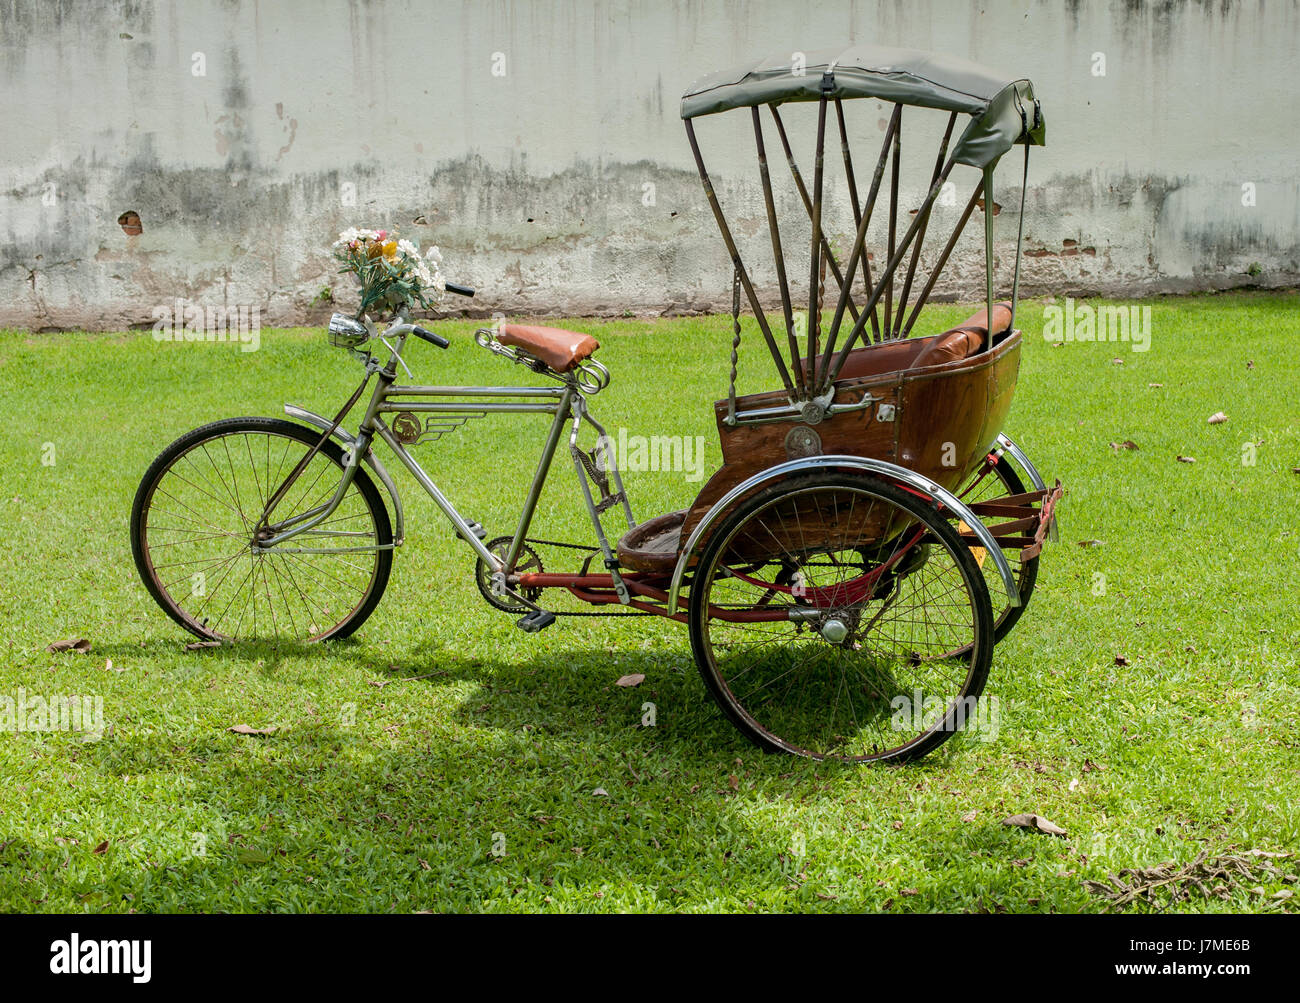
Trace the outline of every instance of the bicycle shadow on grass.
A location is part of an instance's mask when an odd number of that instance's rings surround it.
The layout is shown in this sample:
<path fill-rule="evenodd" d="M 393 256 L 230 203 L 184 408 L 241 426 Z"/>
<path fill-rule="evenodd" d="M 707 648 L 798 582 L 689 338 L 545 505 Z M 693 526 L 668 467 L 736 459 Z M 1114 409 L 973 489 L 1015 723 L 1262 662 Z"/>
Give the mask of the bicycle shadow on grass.
<path fill-rule="evenodd" d="M 124 833 L 75 833 L 84 845 L 106 837 L 113 846 L 95 865 L 66 868 L 63 846 L 11 845 L 0 865 L 0 885 L 11 885 L 34 868 L 53 877 L 49 907 L 120 910 L 229 909 L 348 909 L 362 911 L 510 908 L 516 889 L 537 893 L 514 907 L 547 908 L 546 894 L 586 896 L 605 885 L 642 888 L 652 909 L 697 905 L 715 892 L 695 871 L 701 858 L 728 857 L 787 883 L 790 831 L 772 821 L 783 805 L 835 806 L 858 777 L 877 775 L 887 787 L 895 767 L 863 768 L 763 753 L 744 739 L 721 713 L 680 651 L 611 652 L 580 647 L 519 660 L 409 649 L 376 671 L 374 652 L 357 645 L 340 651 L 360 668 L 337 696 L 355 704 L 359 726 L 348 726 L 314 693 L 320 715 L 286 720 L 270 735 L 245 736 L 202 725 L 168 733 L 142 708 L 112 735 L 80 747 L 77 757 L 107 777 L 164 784 L 171 774 L 183 781 L 184 803 L 145 844 Z M 194 663 L 215 673 L 248 672 L 274 652 L 284 666 L 319 647 L 194 651 Z M 617 686 L 619 676 L 645 674 L 637 686 Z M 207 898 L 212 888 L 238 888 L 227 897 Z M 207 840 L 204 857 L 192 852 L 199 833 Z M 358 881 L 362 861 L 374 874 Z M 418 700 L 401 696 L 419 686 Z"/>

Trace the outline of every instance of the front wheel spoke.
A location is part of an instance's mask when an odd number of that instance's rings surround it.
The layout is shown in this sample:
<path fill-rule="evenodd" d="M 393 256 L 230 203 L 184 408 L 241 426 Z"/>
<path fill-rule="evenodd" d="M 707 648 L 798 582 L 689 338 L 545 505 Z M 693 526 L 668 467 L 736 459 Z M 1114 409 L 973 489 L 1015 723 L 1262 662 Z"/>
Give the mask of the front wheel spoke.
<path fill-rule="evenodd" d="M 235 600 L 239 596 L 243 589 L 244 583 L 253 575 L 253 568 L 250 561 L 250 569 L 235 587 L 231 596 L 226 605 L 212 623 L 217 624 L 222 624 L 225 620 L 226 614 Z"/>
<path fill-rule="evenodd" d="M 352 589 L 364 595 L 366 589 L 339 577 L 326 569 L 310 563 L 305 559 L 309 557 L 318 557 L 326 555 L 303 555 L 290 552 L 285 552 L 279 556 L 296 559 L 305 571 L 310 571 L 318 582 L 322 580 L 319 576 L 324 576 L 336 582 L 345 588 Z"/>
<path fill-rule="evenodd" d="M 185 563 L 202 563 L 207 565 L 195 571 L 188 572 L 169 582 L 163 582 L 164 589 L 170 594 L 175 586 L 187 580 L 192 581 L 195 575 L 203 575 L 205 579 L 212 573 L 241 557 L 241 552 L 235 552 L 234 554 L 209 558 L 197 559 L 193 562 L 184 562 L 179 565 L 154 565 L 155 572 L 161 567 L 170 567 L 181 566 Z"/>

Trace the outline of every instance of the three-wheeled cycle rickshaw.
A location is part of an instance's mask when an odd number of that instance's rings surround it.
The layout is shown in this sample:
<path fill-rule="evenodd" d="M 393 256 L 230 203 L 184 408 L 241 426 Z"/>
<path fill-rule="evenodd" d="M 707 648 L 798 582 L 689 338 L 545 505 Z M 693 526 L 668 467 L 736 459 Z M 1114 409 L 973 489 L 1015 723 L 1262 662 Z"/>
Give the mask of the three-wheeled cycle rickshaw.
<path fill-rule="evenodd" d="M 685 509 L 637 521 L 606 432 L 591 413 L 590 402 L 610 381 L 592 336 L 554 328 L 505 323 L 478 331 L 477 344 L 545 379 L 536 386 L 447 386 L 398 382 L 411 336 L 447 348 L 447 339 L 414 323 L 400 295 L 383 330 L 366 315 L 333 317 L 329 337 L 365 366 L 365 379 L 333 419 L 287 404 L 290 419 L 240 418 L 215 422 L 183 435 L 160 455 L 141 480 L 131 518 L 133 552 L 145 585 L 169 617 L 201 638 L 226 641 L 256 636 L 318 641 L 347 636 L 363 623 L 381 598 L 406 531 L 397 485 L 373 446 L 384 441 L 476 553 L 476 581 L 486 600 L 535 632 L 556 622 L 558 593 L 609 615 L 657 615 L 688 624 L 693 655 L 712 696 L 740 730 L 765 749 L 853 761 L 906 759 L 933 749 L 967 721 L 985 686 L 995 643 L 1015 624 L 1033 590 L 1042 543 L 1053 531 L 1060 484 L 1049 486 L 1002 428 L 1016 384 L 1022 336 L 1015 328 L 1024 186 L 1009 302 L 994 301 L 993 173 L 1003 154 L 1022 144 L 1042 144 L 1044 121 L 1029 81 L 1004 79 L 972 64 L 925 53 L 866 45 L 751 65 L 703 78 L 681 101 L 690 147 L 732 265 L 732 349 L 728 396 L 714 405 L 722 464 Z M 514 532 L 495 538 L 456 509 L 410 451 L 476 418 L 541 413 L 551 420 Z M 766 222 L 757 241 L 771 256 L 771 270 L 757 277 L 740 252 L 756 231 L 734 232 L 702 156 L 695 123 L 723 111 L 750 118 Z M 913 333 L 923 307 L 976 209 L 983 213 L 984 307 L 962 325 L 925 336 Z M 564 438 L 596 542 L 549 542 L 529 535 L 539 495 Z M 938 149 L 920 203 L 909 211 L 900 184 L 904 110 L 937 118 Z M 771 356 L 779 386 L 738 396 L 736 382 L 741 335 L 748 323 Z M 806 131 L 815 136 L 811 182 L 798 170 L 795 127 L 782 116 L 795 106 L 813 112 Z M 873 173 L 861 186 L 852 159 L 853 138 L 865 132 L 881 142 Z M 791 176 L 779 195 L 766 149 L 775 137 Z M 832 127 L 840 140 L 839 186 L 832 186 L 825 151 Z M 845 109 L 853 102 L 888 115 L 861 128 Z M 964 206 L 947 197 L 965 170 L 976 182 Z M 577 567 L 549 571 L 541 555 L 555 547 Z M 388 247 L 381 234 L 351 238 L 350 249 Z M 375 381 L 354 433 L 342 423 Z M 921 257 L 930 232 L 948 232 L 939 253 Z M 838 219 L 852 235 L 847 249 L 835 247 Z M 780 307 L 765 312 L 761 289 L 773 290 Z M 778 204 L 799 210 L 782 223 Z"/>

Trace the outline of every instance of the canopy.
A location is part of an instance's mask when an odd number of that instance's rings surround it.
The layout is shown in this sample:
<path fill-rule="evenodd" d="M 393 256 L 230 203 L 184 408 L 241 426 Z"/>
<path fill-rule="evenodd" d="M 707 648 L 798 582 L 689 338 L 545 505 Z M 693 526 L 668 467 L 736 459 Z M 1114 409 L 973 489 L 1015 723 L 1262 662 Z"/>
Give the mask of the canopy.
<path fill-rule="evenodd" d="M 1045 124 L 1028 79 L 1008 80 L 977 64 L 954 57 L 915 50 L 864 44 L 839 49 L 810 52 L 797 75 L 789 53 L 708 75 L 695 82 L 682 98 L 681 117 L 688 119 L 736 108 L 793 101 L 870 97 L 890 102 L 967 113 L 973 117 L 951 152 L 955 162 L 984 169 L 1017 143 L 1045 145 Z"/>

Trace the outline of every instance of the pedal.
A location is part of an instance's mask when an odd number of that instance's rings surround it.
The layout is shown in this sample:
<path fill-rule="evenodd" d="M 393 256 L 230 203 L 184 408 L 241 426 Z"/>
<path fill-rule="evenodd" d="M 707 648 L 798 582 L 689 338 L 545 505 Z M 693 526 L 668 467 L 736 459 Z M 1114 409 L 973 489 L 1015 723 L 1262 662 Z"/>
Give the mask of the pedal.
<path fill-rule="evenodd" d="M 541 631 L 555 622 L 557 618 L 554 613 L 544 610 L 537 610 L 522 617 L 517 621 L 516 626 L 525 632 L 534 633 Z"/>
<path fill-rule="evenodd" d="M 479 523 L 475 520 L 468 520 L 466 524 L 476 538 L 481 541 L 485 539 L 487 535 L 486 529 Z"/>

